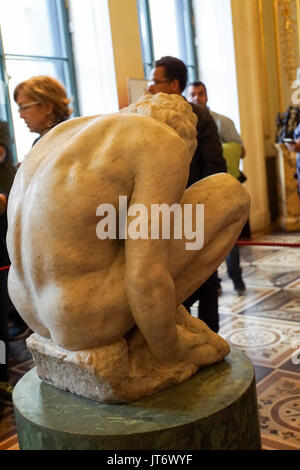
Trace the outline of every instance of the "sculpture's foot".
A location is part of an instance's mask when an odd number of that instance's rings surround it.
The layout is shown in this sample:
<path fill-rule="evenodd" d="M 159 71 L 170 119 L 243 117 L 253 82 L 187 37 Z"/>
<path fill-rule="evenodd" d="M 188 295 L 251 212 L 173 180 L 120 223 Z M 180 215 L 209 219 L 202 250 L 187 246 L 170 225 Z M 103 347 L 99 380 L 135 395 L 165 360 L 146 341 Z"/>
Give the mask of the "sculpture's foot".
<path fill-rule="evenodd" d="M 199 347 L 203 349 L 203 354 L 197 364 L 189 362 L 188 360 L 177 363 L 169 367 L 158 364 L 140 332 L 135 328 L 122 340 L 108 346 L 94 348 L 81 351 L 69 351 L 56 346 L 49 340 L 34 334 L 27 339 L 27 346 L 33 355 L 37 368 L 38 375 L 45 381 L 57 387 L 91 399 L 107 403 L 127 402 L 134 401 L 189 379 L 200 367 L 207 366 L 222 360 L 229 352 L 229 347 L 225 340 L 211 331 L 205 324 L 189 316 L 181 319 L 179 326 L 182 335 L 191 336 L 195 347 L 195 333 L 199 338 Z"/>

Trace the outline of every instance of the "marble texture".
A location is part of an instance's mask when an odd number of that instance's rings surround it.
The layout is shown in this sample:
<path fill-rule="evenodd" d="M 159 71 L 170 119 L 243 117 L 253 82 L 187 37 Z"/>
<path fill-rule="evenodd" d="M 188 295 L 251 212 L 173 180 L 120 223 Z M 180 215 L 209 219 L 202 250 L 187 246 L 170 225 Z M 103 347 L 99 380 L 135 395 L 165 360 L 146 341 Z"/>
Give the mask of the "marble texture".
<path fill-rule="evenodd" d="M 231 344 L 242 349 L 253 361 L 256 373 L 261 433 L 263 449 L 276 450 L 300 450 L 299 408 L 300 398 L 299 391 L 300 370 L 299 359 L 300 331 L 300 296 L 299 292 L 300 272 L 299 248 L 267 247 L 250 247 L 241 247 L 241 255 L 244 280 L 248 290 L 243 297 L 245 308 L 237 310 L 231 281 L 227 278 L 224 271 L 222 286 L 223 292 L 219 300 L 220 310 L 224 312 L 221 316 L 221 332 Z M 264 235 L 263 241 L 299 243 L 300 234 L 281 233 Z M 247 297 L 253 298 L 253 290 L 258 288 L 262 291 L 262 298 L 257 302 L 246 302 Z M 268 294 L 275 288 L 275 292 Z"/>
<path fill-rule="evenodd" d="M 242 295 L 238 295 L 233 291 L 232 282 L 228 283 L 222 283 L 222 298 L 220 303 L 219 312 L 226 314 L 233 314 L 240 313 L 251 307 L 256 305 L 265 299 L 271 296 L 278 291 L 276 288 L 266 288 L 251 286 L 247 285 L 247 291 Z"/>
<path fill-rule="evenodd" d="M 258 260 L 253 264 L 257 264 L 260 266 L 272 266 L 291 267 L 295 268 L 296 266 L 300 266 L 300 248 L 287 248 L 282 250 L 281 250 L 271 254 L 263 259 Z M 299 244 L 299 239 L 298 242 Z"/>
<path fill-rule="evenodd" d="M 26 374 L 16 386 L 13 395 L 19 439 L 21 449 L 47 449 L 140 450 L 173 450 L 206 449 L 257 450 L 261 447 L 253 365 L 240 350 L 233 349 L 224 361 L 209 368 L 202 369 L 189 380 L 181 384 L 148 397 L 128 404 L 108 405 L 83 398 L 64 392 L 41 381 L 38 377 L 35 369 Z"/>
<path fill-rule="evenodd" d="M 274 447 L 280 450 L 300 450 L 300 375 L 279 370 L 275 371 L 260 383 L 257 389 L 259 396 L 259 403 L 261 426 L 263 434 L 262 440 L 264 445 L 274 449 Z"/>
<path fill-rule="evenodd" d="M 256 264 L 257 265 L 243 265 L 243 275 L 247 280 L 247 284 L 252 287 L 273 288 L 273 287 L 280 288 L 289 288 L 288 285 L 300 279 L 300 269 L 296 269 L 292 270 L 287 266 L 282 266 L 280 265 L 276 267 L 273 266 Z M 222 278 L 222 282 L 229 284 L 233 282 L 225 274 Z"/>
<path fill-rule="evenodd" d="M 300 291 L 300 271 L 298 277 L 294 282 L 292 282 L 286 286 L 286 289 L 297 290 L 295 291 Z M 298 305 L 298 311 L 299 309 L 299 303 Z"/>
<path fill-rule="evenodd" d="M 284 321 L 274 320 L 271 322 L 265 319 L 238 316 L 235 315 L 222 322 L 220 333 L 233 346 L 241 348 L 255 364 L 271 367 L 278 367 L 288 359 L 295 351 L 293 345 L 300 342 L 300 325 L 296 323 Z"/>

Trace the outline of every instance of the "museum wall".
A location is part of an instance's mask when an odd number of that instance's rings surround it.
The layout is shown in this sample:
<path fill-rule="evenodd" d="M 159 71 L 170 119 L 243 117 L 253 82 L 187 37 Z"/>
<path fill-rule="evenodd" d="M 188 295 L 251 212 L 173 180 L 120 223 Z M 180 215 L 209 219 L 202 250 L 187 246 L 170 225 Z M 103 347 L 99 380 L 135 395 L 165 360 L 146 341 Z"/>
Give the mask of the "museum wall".
<path fill-rule="evenodd" d="M 296 193 L 296 182 L 293 178 L 293 174 L 288 175 L 288 169 L 285 161 L 280 161 L 281 157 L 274 145 L 276 133 L 276 116 L 278 112 L 285 112 L 289 105 L 293 105 L 294 84 L 297 70 L 300 64 L 299 49 L 299 24 L 300 0 L 259 0 L 258 4 L 260 21 L 261 48 L 263 69 L 263 75 L 261 81 L 263 105 L 264 142 L 265 148 L 269 202 L 271 220 L 281 227 L 280 216 L 280 208 L 287 212 L 299 213 L 299 205 Z M 299 228 L 299 223 L 293 222 L 289 227 L 284 223 L 281 228 Z M 293 192 L 293 203 L 287 204 L 287 192 Z M 295 155 L 290 155 L 290 159 L 295 159 Z"/>
<path fill-rule="evenodd" d="M 108 0 L 113 48 L 118 93 L 119 107 L 122 108 L 128 104 L 127 82 L 127 78 L 143 78 L 144 74 L 143 70 L 142 55 L 139 32 L 137 5 L 135 0 Z"/>

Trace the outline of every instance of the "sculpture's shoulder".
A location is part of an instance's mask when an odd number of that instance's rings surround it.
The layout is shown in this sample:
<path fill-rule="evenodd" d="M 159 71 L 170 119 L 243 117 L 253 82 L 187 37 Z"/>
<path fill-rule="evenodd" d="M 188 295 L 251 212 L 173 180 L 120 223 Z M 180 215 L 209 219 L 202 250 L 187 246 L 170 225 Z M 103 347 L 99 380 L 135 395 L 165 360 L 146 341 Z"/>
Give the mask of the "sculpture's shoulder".
<path fill-rule="evenodd" d="M 156 139 L 173 141 L 180 139 L 177 133 L 171 127 L 160 121 L 151 117 L 127 113 L 114 113 L 112 114 L 75 118 L 62 123 L 54 128 L 43 137 L 33 148 L 29 154 L 29 158 L 41 158 L 41 155 L 46 153 L 44 150 L 48 151 L 50 146 L 61 152 L 67 147 L 81 150 L 85 146 L 89 149 L 103 148 L 110 143 L 116 146 L 124 146 L 126 140 L 126 147 L 132 145 L 139 146 L 147 141 L 148 144 Z"/>
<path fill-rule="evenodd" d="M 15 185 L 24 192 L 28 186 L 39 181 L 39 186 L 43 185 L 47 179 L 47 187 L 54 181 L 55 185 L 61 180 L 63 175 L 79 175 L 86 171 L 97 171 L 101 168 L 108 172 L 113 160 L 115 169 L 118 164 L 122 172 L 142 163 L 152 166 L 161 160 L 163 155 L 166 160 L 182 159 L 182 155 L 187 155 L 186 143 L 171 126 L 154 118 L 131 113 L 117 113 L 113 114 L 74 118 L 58 125 L 41 138 L 25 158 L 18 172 L 18 177 Z"/>

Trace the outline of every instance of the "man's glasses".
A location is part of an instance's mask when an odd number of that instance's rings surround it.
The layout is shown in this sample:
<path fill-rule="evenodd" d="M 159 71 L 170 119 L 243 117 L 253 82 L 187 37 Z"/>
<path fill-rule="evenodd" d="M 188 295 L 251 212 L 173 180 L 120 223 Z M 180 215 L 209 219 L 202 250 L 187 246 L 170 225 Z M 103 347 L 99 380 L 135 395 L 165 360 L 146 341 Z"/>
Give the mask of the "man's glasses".
<path fill-rule="evenodd" d="M 170 80 L 167 79 L 163 80 L 156 80 L 152 79 L 154 80 L 149 80 L 148 82 L 148 86 L 161 84 L 162 83 L 170 83 Z"/>
<path fill-rule="evenodd" d="M 40 104 L 39 102 L 35 101 L 36 102 L 32 102 L 19 106 L 18 111 L 20 113 L 27 110 L 29 108 L 36 105 Z"/>

